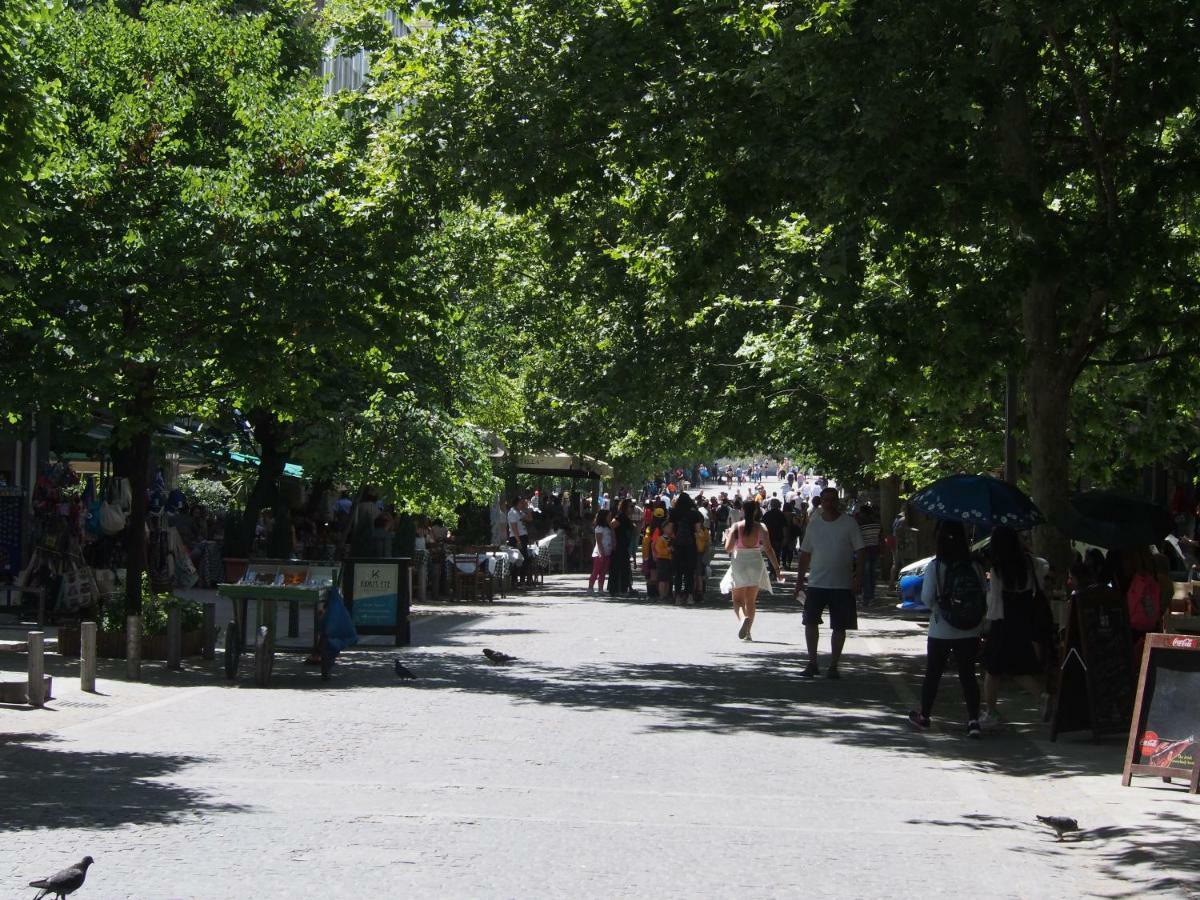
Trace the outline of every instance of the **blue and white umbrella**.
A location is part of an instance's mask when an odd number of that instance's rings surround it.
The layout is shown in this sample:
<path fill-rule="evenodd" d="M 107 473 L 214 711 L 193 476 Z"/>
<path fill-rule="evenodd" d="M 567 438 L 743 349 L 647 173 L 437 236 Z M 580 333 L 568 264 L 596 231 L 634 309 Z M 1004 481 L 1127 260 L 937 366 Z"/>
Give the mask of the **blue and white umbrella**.
<path fill-rule="evenodd" d="M 916 494 L 910 501 L 914 507 L 937 519 L 984 526 L 989 528 L 1002 525 L 1018 530 L 1029 529 L 1046 521 L 1041 512 L 1029 497 L 1018 488 L 1004 481 L 989 476 L 961 474 L 939 479 Z"/>

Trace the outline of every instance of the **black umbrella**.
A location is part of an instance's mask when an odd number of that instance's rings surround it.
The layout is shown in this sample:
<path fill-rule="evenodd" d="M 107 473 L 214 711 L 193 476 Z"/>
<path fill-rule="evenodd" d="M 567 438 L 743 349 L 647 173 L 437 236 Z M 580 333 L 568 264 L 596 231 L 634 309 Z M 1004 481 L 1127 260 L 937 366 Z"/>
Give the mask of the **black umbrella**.
<path fill-rule="evenodd" d="M 1156 543 L 1171 533 L 1174 525 L 1173 518 L 1165 508 L 1144 500 L 1109 491 L 1089 491 L 1077 494 L 1071 498 L 1069 509 L 1056 518 L 1056 524 L 1068 537 L 1107 549 L 1146 546 Z"/>

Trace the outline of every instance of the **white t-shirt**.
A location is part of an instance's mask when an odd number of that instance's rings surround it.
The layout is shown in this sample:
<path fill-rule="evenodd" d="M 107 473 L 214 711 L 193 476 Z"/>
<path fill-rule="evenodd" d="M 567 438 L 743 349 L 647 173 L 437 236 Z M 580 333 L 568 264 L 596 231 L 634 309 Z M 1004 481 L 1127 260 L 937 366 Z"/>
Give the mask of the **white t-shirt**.
<path fill-rule="evenodd" d="M 615 541 L 612 529 L 606 526 L 595 526 L 594 530 L 595 542 L 592 557 L 611 557 L 613 550 Z"/>
<path fill-rule="evenodd" d="M 522 512 L 514 507 L 507 512 L 508 534 L 511 538 L 513 534 L 513 525 L 517 526 L 517 537 L 527 536 L 527 529 Z"/>
<path fill-rule="evenodd" d="M 800 551 L 811 553 L 810 572 L 807 583 L 809 587 L 851 590 L 852 578 L 852 565 L 855 552 L 863 549 L 864 543 L 858 523 L 850 516 L 843 513 L 831 522 L 819 514 L 812 517 L 807 526 Z"/>

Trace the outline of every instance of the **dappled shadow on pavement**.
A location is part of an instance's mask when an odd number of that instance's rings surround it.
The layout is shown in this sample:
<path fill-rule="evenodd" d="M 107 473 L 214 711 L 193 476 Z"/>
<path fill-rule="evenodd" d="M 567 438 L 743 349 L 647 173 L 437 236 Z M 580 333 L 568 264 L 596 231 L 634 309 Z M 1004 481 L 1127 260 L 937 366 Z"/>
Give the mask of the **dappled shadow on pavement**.
<path fill-rule="evenodd" d="M 4 809 L 0 819 L 0 832 L 68 828 L 109 829 L 131 824 L 169 824 L 191 821 L 212 813 L 241 812 L 244 808 L 235 804 L 211 802 L 204 793 L 162 780 L 187 767 L 203 761 L 199 758 L 179 755 L 81 750 L 59 743 L 59 738 L 45 734 L 0 735 L 0 795 Z"/>
<path fill-rule="evenodd" d="M 965 815 L 957 819 L 911 819 L 907 824 L 977 831 L 1004 831 L 1023 835 L 1022 841 L 1009 849 L 1073 867 L 1088 866 L 1125 887 L 1103 895 L 1116 898 L 1129 898 L 1151 894 L 1165 894 L 1173 896 L 1200 896 L 1200 842 L 1196 818 L 1171 811 L 1154 810 L 1153 820 L 1135 825 L 1122 826 L 1080 822 L 1081 831 L 1067 835 L 1061 843 L 1049 828 L 1036 821 L 1035 814 L 1070 814 L 1071 810 L 1032 810 L 1028 821 L 978 814 Z"/>
<path fill-rule="evenodd" d="M 570 709 L 645 713 L 645 730 L 660 732 L 696 731 L 728 734 L 750 731 L 779 736 L 822 737 L 859 748 L 877 748 L 920 758 L 936 765 L 952 760 L 967 769 L 1020 777 L 1033 776 L 1060 778 L 1078 774 L 1115 774 L 1120 772 L 1120 751 L 1113 746 L 1097 753 L 1075 745 L 1064 745 L 1062 753 L 1037 746 L 1020 733 L 998 733 L 978 742 L 967 739 L 963 725 L 921 734 L 912 730 L 887 674 L 912 670 L 913 656 L 882 654 L 847 661 L 840 681 L 802 679 L 799 647 L 780 652 L 723 654 L 709 663 L 581 661 L 573 666 L 552 665 L 525 658 L 507 666 L 492 666 L 484 657 L 417 648 L 404 651 L 403 662 L 420 677 L 414 681 L 399 681 L 391 670 L 391 655 L 357 653 L 344 655 L 330 687 L 394 686 L 398 689 L 425 691 L 442 690 L 504 695 L 519 703 L 551 704 Z M 957 686 L 946 680 L 944 703 L 947 718 L 958 719 Z M 275 678 L 281 688 L 288 680 Z"/>

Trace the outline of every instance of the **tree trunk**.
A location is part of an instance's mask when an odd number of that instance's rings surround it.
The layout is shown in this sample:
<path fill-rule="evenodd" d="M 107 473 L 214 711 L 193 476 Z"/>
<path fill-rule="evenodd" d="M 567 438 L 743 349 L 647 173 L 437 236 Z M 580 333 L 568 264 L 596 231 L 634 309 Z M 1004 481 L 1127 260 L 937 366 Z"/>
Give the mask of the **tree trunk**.
<path fill-rule="evenodd" d="M 142 578 L 146 568 L 146 535 L 147 512 L 146 496 L 149 485 L 149 473 L 152 433 L 147 427 L 131 436 L 127 451 L 121 456 L 124 470 L 121 474 L 130 480 L 131 506 L 125 530 L 126 558 L 125 612 L 127 616 L 140 616 L 142 612 Z"/>
<path fill-rule="evenodd" d="M 1031 494 L 1048 521 L 1054 522 L 1068 505 L 1070 478 L 1070 452 L 1068 440 L 1069 405 L 1073 376 L 1064 364 L 1056 312 L 1055 285 L 1041 282 L 1031 285 L 1023 299 L 1022 316 L 1026 342 L 1026 398 L 1031 464 Z M 1050 562 L 1057 581 L 1064 581 L 1071 559 L 1069 540 L 1055 527 L 1050 525 L 1037 528 L 1034 534 L 1034 550 Z"/>
<path fill-rule="evenodd" d="M 274 505 L 278 491 L 278 485 L 286 464 L 287 455 L 283 447 L 284 439 L 283 429 L 276 418 L 269 413 L 258 411 L 249 416 L 259 448 L 259 465 L 255 484 L 247 500 L 246 506 L 237 530 L 235 543 L 226 554 L 235 557 L 250 554 L 254 541 L 255 531 L 261 511 Z"/>

